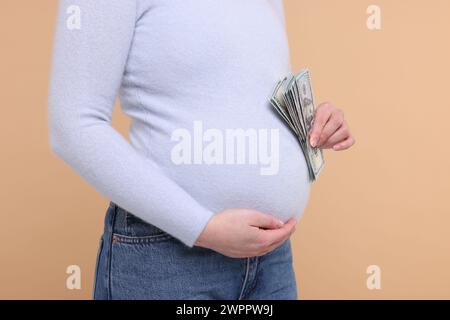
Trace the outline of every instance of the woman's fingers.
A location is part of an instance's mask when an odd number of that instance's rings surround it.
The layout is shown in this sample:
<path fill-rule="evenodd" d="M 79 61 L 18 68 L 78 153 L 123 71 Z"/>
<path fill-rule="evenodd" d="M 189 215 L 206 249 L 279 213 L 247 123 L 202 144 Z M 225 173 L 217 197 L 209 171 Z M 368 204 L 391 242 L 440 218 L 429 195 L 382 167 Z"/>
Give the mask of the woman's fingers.
<path fill-rule="evenodd" d="M 316 110 L 314 123 L 310 135 L 310 145 L 313 147 L 328 148 L 332 148 L 337 151 L 350 148 L 355 142 L 355 141 L 345 120 L 344 119 L 344 114 L 341 110 L 334 107 L 329 103 L 326 102 L 319 105 Z"/>
<path fill-rule="evenodd" d="M 310 145 L 315 148 L 318 144 L 319 140 L 321 137 L 323 129 L 330 118 L 332 114 L 333 108 L 330 103 L 321 103 L 317 108 L 315 113 L 315 117 L 313 125 L 313 128 L 311 129 L 310 138 Z"/>
<path fill-rule="evenodd" d="M 280 246 L 286 241 L 290 238 L 295 231 L 295 225 L 291 230 L 291 232 L 286 235 L 286 236 L 274 243 L 269 246 L 265 251 L 261 252 L 260 256 L 268 253 L 274 250 Z"/>
<path fill-rule="evenodd" d="M 333 109 L 329 118 L 322 130 L 318 141 L 316 146 L 319 147 L 323 147 L 323 144 L 327 142 L 330 137 L 344 124 L 344 116 L 342 111 L 338 109 Z"/>
<path fill-rule="evenodd" d="M 345 140 L 350 136 L 350 132 L 348 128 L 345 124 L 344 124 L 328 138 L 328 140 L 323 143 L 321 147 L 325 149 L 327 148 L 331 148 L 337 144 L 344 141 Z"/>
<path fill-rule="evenodd" d="M 269 247 L 275 243 L 276 243 L 282 240 L 286 237 L 290 236 L 291 233 L 295 227 L 296 223 L 297 223 L 295 219 L 290 219 L 289 221 L 284 224 L 284 226 L 278 229 L 266 230 L 262 231 L 265 233 L 263 237 L 264 246 Z"/>
<path fill-rule="evenodd" d="M 341 142 L 333 146 L 333 150 L 340 151 L 340 150 L 344 150 L 349 148 L 355 144 L 355 139 L 351 136 L 348 137 L 348 138 Z"/>
<path fill-rule="evenodd" d="M 268 214 L 263 213 L 256 211 L 250 215 L 250 225 L 261 228 L 266 229 L 276 229 L 281 227 L 285 224 L 283 222 Z"/>
<path fill-rule="evenodd" d="M 209 221 L 196 241 L 196 245 L 202 247 L 214 250 L 227 256 L 235 258 L 257 256 L 263 253 L 272 250 L 284 240 L 288 239 L 295 227 L 296 220 L 292 219 L 285 223 L 281 223 L 277 218 L 255 210 L 243 209 L 228 209 L 214 215 Z"/>

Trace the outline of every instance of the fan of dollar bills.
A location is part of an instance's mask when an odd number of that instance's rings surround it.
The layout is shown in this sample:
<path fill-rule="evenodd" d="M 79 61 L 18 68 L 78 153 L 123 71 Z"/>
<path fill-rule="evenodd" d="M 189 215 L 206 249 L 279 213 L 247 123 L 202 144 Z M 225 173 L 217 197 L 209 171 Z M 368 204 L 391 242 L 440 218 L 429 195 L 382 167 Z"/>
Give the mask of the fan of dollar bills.
<path fill-rule="evenodd" d="M 278 82 L 270 99 L 272 105 L 296 135 L 300 144 L 308 166 L 310 180 L 315 181 L 323 168 L 324 162 L 323 154 L 321 149 L 311 147 L 309 140 L 309 134 L 311 130 L 314 119 L 315 109 L 309 70 L 303 70 L 295 74 L 290 74 Z"/>

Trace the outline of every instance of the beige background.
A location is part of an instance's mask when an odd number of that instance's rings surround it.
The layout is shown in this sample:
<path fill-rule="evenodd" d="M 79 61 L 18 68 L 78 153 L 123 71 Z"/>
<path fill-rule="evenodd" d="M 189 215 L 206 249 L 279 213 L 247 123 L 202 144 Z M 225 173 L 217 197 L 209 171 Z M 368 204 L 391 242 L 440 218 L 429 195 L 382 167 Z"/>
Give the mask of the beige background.
<path fill-rule="evenodd" d="M 450 298 L 450 206 L 449 202 L 450 178 L 447 123 L 450 116 L 448 92 L 450 68 L 450 2 L 446 0 L 375 0 L 287 0 L 286 5 L 293 68 L 297 70 L 306 66 L 311 68 L 317 100 L 330 100 L 343 109 L 358 141 L 352 151 L 341 153 L 326 152 L 326 170 L 313 188 L 309 205 L 293 239 L 296 271 L 302 298 Z M 57 0 L 26 1 L 2 0 L 0 4 L 0 95 L 2 120 L 0 127 L 1 150 L 0 219 L 0 298 L 47 298 L 69 299 L 90 298 L 97 246 L 107 202 L 48 151 L 46 101 L 52 39 Z M 82 290 L 66 290 L 66 266 L 77 263 L 82 269 Z M 382 30 L 370 32 L 366 26 L 366 9 L 372 3 L 382 8 Z M 371 291 L 366 288 L 366 267 L 373 263 L 382 268 L 382 289 Z M 117 112 L 114 122 L 123 133 L 126 129 L 127 120 Z"/>

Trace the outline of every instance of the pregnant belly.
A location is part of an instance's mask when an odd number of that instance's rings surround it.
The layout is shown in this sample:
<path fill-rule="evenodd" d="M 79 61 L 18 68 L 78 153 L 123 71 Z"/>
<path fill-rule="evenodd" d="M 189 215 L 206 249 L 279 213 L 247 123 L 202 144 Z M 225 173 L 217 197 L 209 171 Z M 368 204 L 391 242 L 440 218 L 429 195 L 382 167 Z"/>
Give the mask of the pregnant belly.
<path fill-rule="evenodd" d="M 284 221 L 294 217 L 299 219 L 307 203 L 310 185 L 308 178 L 308 173 L 305 160 L 296 140 L 293 136 L 289 135 L 280 141 L 279 153 L 271 164 L 252 163 L 210 164 L 201 163 L 195 164 L 176 164 L 166 158 L 162 163 L 168 175 L 182 187 L 195 199 L 205 207 L 214 212 L 218 212 L 231 208 L 245 208 L 257 210 L 274 216 Z"/>

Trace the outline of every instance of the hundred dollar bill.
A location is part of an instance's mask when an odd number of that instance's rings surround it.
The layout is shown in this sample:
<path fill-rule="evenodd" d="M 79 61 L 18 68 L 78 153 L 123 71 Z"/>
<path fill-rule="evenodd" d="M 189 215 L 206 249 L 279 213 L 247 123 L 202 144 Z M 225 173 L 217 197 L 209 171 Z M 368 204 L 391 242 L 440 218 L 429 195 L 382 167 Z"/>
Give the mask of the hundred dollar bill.
<path fill-rule="evenodd" d="M 303 120 L 307 134 L 306 138 L 308 149 L 308 154 L 310 158 L 310 164 L 312 168 L 314 175 L 314 179 L 319 175 L 323 167 L 324 163 L 323 151 L 319 148 L 314 148 L 310 146 L 309 141 L 309 135 L 311 131 L 313 125 L 315 113 L 315 106 L 309 70 L 305 70 L 300 72 L 296 76 L 296 83 L 299 90 L 300 96 L 300 102 L 302 107 L 303 115 Z"/>
<path fill-rule="evenodd" d="M 313 148 L 309 143 L 309 135 L 313 125 L 315 113 L 315 108 L 312 88 L 309 70 L 303 70 L 295 74 L 289 74 L 277 83 L 270 98 L 270 102 L 274 108 L 290 128 L 297 137 L 308 167 L 309 176 L 311 181 L 315 181 L 322 170 L 324 165 L 323 151 L 319 148 Z"/>

